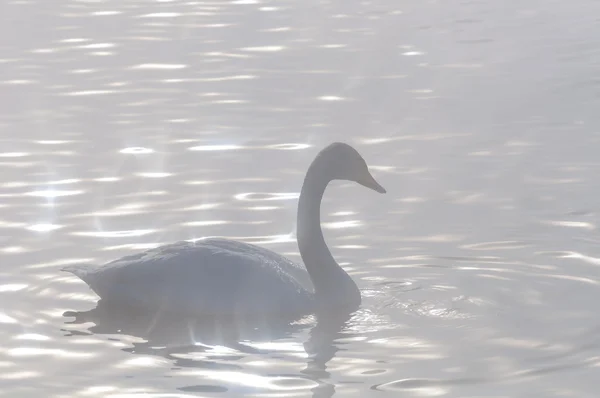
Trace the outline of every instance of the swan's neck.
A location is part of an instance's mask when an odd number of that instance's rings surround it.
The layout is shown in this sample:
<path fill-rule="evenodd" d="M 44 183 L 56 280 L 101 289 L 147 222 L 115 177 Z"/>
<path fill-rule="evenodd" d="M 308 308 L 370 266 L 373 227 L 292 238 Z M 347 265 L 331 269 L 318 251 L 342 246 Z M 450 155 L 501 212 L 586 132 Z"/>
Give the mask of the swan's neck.
<path fill-rule="evenodd" d="M 360 305 L 360 292 L 352 279 L 337 263 L 334 259 L 326 244 L 321 227 L 320 210 L 322 198 L 328 184 L 331 180 L 324 176 L 326 170 L 321 170 L 314 161 L 306 175 L 299 199 L 297 219 L 297 237 L 300 254 L 314 286 L 316 298 L 322 301 L 330 301 L 340 299 L 349 303 L 357 300 Z"/>

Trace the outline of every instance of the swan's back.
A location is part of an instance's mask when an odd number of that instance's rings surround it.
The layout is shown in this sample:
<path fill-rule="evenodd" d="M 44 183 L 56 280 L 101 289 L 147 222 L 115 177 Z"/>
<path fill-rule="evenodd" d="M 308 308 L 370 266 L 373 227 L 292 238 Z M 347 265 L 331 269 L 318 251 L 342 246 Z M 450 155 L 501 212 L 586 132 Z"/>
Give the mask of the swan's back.
<path fill-rule="evenodd" d="M 242 314 L 246 315 L 306 313 L 311 311 L 313 306 L 313 288 L 305 268 L 272 251 L 253 245 L 225 239 L 214 238 L 191 242 L 178 242 L 124 257 L 99 267 L 68 267 L 64 269 L 81 278 L 104 300 L 155 310 L 161 310 L 191 314 Z"/>

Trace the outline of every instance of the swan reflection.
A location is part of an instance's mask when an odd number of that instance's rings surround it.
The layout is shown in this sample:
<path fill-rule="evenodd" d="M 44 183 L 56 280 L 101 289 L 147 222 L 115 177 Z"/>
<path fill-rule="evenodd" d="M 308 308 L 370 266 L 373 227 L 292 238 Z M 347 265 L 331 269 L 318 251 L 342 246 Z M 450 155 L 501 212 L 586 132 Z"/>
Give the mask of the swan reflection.
<path fill-rule="evenodd" d="M 199 371 L 206 379 L 221 383 L 234 383 L 246 393 L 248 388 L 255 390 L 287 391 L 292 390 L 310 390 L 314 398 L 331 397 L 335 392 L 335 387 L 327 381 L 330 377 L 327 367 L 328 362 L 334 358 L 342 345 L 340 339 L 348 340 L 355 336 L 349 330 L 348 325 L 354 313 L 340 312 L 309 316 L 292 321 L 281 319 L 242 319 L 207 317 L 200 319 L 187 318 L 165 313 L 144 313 L 131 308 L 116 307 L 101 299 L 93 309 L 84 311 L 67 311 L 62 315 L 71 319 L 65 321 L 66 326 L 63 330 L 71 336 L 99 334 L 122 337 L 121 341 L 129 343 L 123 351 L 135 354 L 155 356 L 171 361 L 174 367 L 194 370 L 195 376 Z M 246 355 L 253 355 L 257 358 L 251 363 L 259 363 L 262 357 L 279 358 L 304 358 L 305 364 L 299 374 L 282 373 L 265 377 L 244 372 L 242 366 L 234 363 Z M 125 362 L 129 365 L 152 362 L 149 358 L 137 357 Z M 308 339 L 302 344 L 291 341 L 308 329 Z M 179 390 L 197 392 L 207 386 L 185 386 Z"/>

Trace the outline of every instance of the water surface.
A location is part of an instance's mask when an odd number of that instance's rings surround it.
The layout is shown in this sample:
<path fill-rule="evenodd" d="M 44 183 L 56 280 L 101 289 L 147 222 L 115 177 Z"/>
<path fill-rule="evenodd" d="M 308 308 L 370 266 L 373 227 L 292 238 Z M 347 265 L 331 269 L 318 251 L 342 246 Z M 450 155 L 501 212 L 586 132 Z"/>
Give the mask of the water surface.
<path fill-rule="evenodd" d="M 388 1 L 348 2 L 237 1 L 196 2 L 10 1 L 1 7 L 0 88 L 0 303 L 0 395 L 11 397 L 235 397 L 239 396 L 350 397 L 400 396 L 439 397 L 595 397 L 597 392 L 599 279 L 598 178 L 597 66 L 600 61 L 599 3 L 583 0 L 574 5 L 556 1 L 487 1 Z M 284 330 L 249 333 L 245 347 L 224 347 L 216 341 L 179 329 L 167 331 L 167 340 L 177 336 L 188 343 L 177 346 L 137 329 L 81 317 L 96 306 L 97 298 L 80 280 L 59 271 L 66 263 L 100 263 L 158 244 L 210 236 L 225 236 L 256 243 L 299 260 L 294 237 L 296 202 L 306 168 L 318 150 L 336 139 L 348 142 L 361 152 L 388 194 L 378 195 L 354 184 L 335 182 L 327 192 L 322 211 L 326 237 L 334 255 L 363 289 L 364 306 L 349 318 L 318 322 L 310 317 Z"/>

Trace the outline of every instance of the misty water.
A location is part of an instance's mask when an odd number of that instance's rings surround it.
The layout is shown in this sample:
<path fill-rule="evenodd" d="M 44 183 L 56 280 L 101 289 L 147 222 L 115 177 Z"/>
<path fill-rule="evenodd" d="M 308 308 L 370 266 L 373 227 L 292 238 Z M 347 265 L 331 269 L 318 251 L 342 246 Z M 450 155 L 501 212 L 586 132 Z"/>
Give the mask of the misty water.
<path fill-rule="evenodd" d="M 600 235 L 597 228 L 600 216 L 600 137 L 598 75 L 600 60 L 600 3 L 593 1 L 347 1 L 49 1 L 7 0 L 0 8 L 0 396 L 13 397 L 464 397 L 597 397 L 600 359 Z M 326 239 L 335 258 L 349 272 L 362 290 L 363 305 L 348 318 L 319 320 L 309 317 L 280 330 L 247 330 L 243 348 L 221 345 L 215 328 L 191 332 L 174 327 L 156 335 L 127 318 L 115 320 L 95 307 L 98 298 L 81 280 L 59 269 L 73 263 L 101 263 L 161 244 L 210 236 L 223 236 L 261 245 L 300 262 L 295 236 L 297 198 L 306 169 L 318 151 L 335 140 L 352 144 L 364 157 L 387 194 L 382 196 L 352 183 L 332 183 L 321 207 Z"/>

